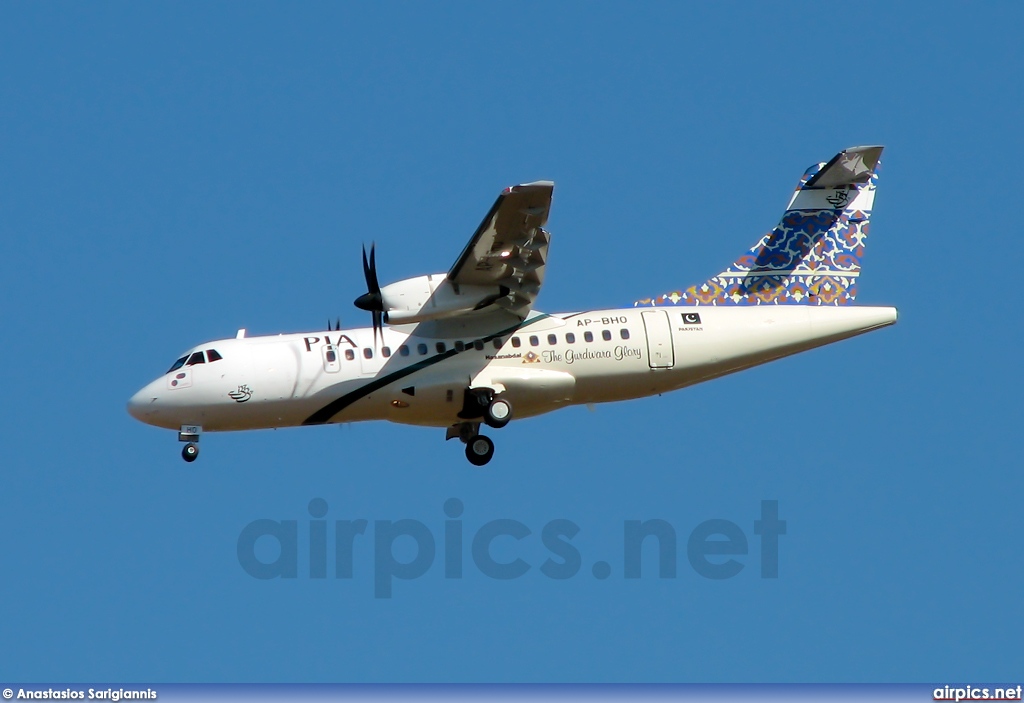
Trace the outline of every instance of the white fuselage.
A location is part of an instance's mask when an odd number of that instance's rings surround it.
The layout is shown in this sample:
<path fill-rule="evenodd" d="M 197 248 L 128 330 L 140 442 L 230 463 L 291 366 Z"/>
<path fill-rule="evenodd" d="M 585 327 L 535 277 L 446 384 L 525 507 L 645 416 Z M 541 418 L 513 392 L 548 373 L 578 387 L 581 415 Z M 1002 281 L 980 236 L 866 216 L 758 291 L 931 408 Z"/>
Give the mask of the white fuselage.
<path fill-rule="evenodd" d="M 561 315 L 533 314 L 517 327 L 458 338 L 423 337 L 425 326 L 407 325 L 386 328 L 376 342 L 371 328 L 217 340 L 194 348 L 188 354 L 213 349 L 219 358 L 176 368 L 145 386 L 129 402 L 129 413 L 145 423 L 173 429 L 193 423 L 210 432 L 385 419 L 399 423 L 447 427 L 463 422 L 459 417 L 466 388 L 489 388 L 511 400 L 517 418 L 541 414 L 567 405 L 606 402 L 646 396 L 674 390 L 895 323 L 898 312 L 892 307 L 766 305 L 743 307 L 688 306 L 607 310 Z"/>

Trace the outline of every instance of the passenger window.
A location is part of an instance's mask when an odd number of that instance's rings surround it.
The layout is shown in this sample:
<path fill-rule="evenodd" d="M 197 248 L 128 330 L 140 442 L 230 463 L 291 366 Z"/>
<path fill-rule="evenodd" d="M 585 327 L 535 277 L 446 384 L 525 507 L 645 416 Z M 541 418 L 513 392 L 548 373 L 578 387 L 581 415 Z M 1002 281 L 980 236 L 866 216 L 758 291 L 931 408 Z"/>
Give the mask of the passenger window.
<path fill-rule="evenodd" d="M 194 352 L 188 359 L 186 365 L 190 366 L 205 363 L 205 360 L 202 352 Z"/>
<path fill-rule="evenodd" d="M 446 346 L 444 342 L 437 342 L 435 347 L 438 353 L 444 353 L 446 350 Z"/>
<path fill-rule="evenodd" d="M 626 340 L 630 338 L 629 330 L 624 328 L 619 331 L 621 332 L 620 333 L 621 339 Z"/>
<path fill-rule="evenodd" d="M 337 361 L 337 354 L 333 346 L 327 346 L 325 353 L 325 357 L 328 363 L 333 363 Z"/>
<path fill-rule="evenodd" d="M 390 347 L 386 346 L 384 346 L 381 350 L 382 356 L 385 358 L 389 358 L 391 355 L 391 351 Z"/>
<path fill-rule="evenodd" d="M 428 346 L 424 343 L 418 343 L 417 348 L 418 353 L 422 356 L 428 354 Z"/>
<path fill-rule="evenodd" d="M 355 358 L 355 354 L 353 349 L 346 349 L 345 352 L 345 358 L 350 361 L 354 360 Z"/>
<path fill-rule="evenodd" d="M 503 341 L 499 338 L 495 338 L 495 339 L 491 341 L 493 346 L 496 350 L 501 348 Z"/>
<path fill-rule="evenodd" d="M 473 344 L 474 348 L 478 351 L 482 351 L 484 348 L 484 344 L 482 340 L 476 340 Z"/>
<path fill-rule="evenodd" d="M 529 339 L 530 345 L 535 347 L 539 345 L 539 338 L 534 335 L 529 337 Z"/>
<path fill-rule="evenodd" d="M 518 349 L 521 345 L 521 340 L 517 337 L 512 337 L 511 342 L 513 347 Z"/>
<path fill-rule="evenodd" d="M 454 344 L 455 348 L 456 351 L 460 352 L 464 350 L 465 346 L 464 342 L 460 341 L 456 341 Z"/>
<path fill-rule="evenodd" d="M 364 348 L 363 353 L 364 358 L 367 359 L 372 359 L 373 357 L 373 349 L 369 348 Z"/>
<path fill-rule="evenodd" d="M 211 349 L 206 351 L 207 358 L 209 363 L 212 363 L 218 360 L 222 360 L 222 356 L 215 350 Z"/>
<path fill-rule="evenodd" d="M 584 334 L 584 340 L 589 343 L 594 341 L 592 340 L 594 340 L 592 332 L 588 331 L 587 330 Z"/>
<path fill-rule="evenodd" d="M 566 334 L 566 342 L 570 344 L 572 344 L 576 342 L 574 333 L 571 333 L 571 332 Z"/>
<path fill-rule="evenodd" d="M 547 337 L 548 344 L 553 346 L 557 344 L 557 338 L 555 334 L 549 334 Z"/>
<path fill-rule="evenodd" d="M 610 331 L 608 330 L 603 330 L 602 332 L 602 336 L 603 340 L 608 341 L 612 340 L 612 335 Z"/>
<path fill-rule="evenodd" d="M 408 346 L 403 344 L 399 348 L 399 352 L 400 356 L 406 357 L 410 355 L 410 350 Z"/>

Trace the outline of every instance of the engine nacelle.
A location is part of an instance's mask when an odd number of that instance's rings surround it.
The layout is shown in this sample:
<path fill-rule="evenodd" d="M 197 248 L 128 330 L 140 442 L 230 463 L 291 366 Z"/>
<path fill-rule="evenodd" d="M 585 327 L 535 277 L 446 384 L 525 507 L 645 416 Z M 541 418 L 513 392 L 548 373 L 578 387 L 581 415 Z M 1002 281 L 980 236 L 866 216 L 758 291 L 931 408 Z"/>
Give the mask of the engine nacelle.
<path fill-rule="evenodd" d="M 384 310 L 387 314 L 389 324 L 409 324 L 447 317 L 486 307 L 509 293 L 509 289 L 501 286 L 460 285 L 457 292 L 445 274 L 434 274 L 406 279 L 381 287 L 381 294 Z"/>

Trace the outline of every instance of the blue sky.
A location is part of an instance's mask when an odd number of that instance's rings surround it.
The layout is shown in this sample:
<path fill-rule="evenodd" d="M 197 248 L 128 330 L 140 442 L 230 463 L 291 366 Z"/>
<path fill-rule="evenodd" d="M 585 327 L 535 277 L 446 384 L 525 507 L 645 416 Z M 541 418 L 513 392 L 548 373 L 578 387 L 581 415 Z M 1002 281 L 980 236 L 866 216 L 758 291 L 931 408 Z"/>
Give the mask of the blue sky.
<path fill-rule="evenodd" d="M 1020 298 L 1014 283 L 1017 264 L 1023 10 L 1017 4 L 655 4 L 627 8 L 609 4 L 109 4 L 6 4 L 0 11 L 0 208 L 5 444 L 0 466 L 0 679 L 61 681 L 997 681 L 1020 675 L 1024 533 L 1020 447 Z M 549 271 L 537 308 L 554 311 L 615 307 L 707 279 L 772 227 L 803 169 L 849 145 L 887 145 L 858 302 L 898 306 L 902 318 L 892 328 L 663 397 L 550 414 L 496 431 L 497 456 L 486 469 L 474 469 L 443 432 L 381 423 L 206 436 L 200 461 L 186 466 L 173 433 L 141 425 L 125 414 L 125 400 L 191 345 L 249 329 L 251 334 L 318 329 L 338 315 L 347 327 L 369 322 L 350 302 L 363 291 L 359 246 L 375 240 L 383 281 L 448 269 L 500 189 L 517 181 L 556 180 Z M 422 521 L 437 539 L 437 557 L 422 578 L 395 582 L 391 599 L 374 598 L 374 523 L 402 519 Z M 298 578 L 261 580 L 248 576 L 235 555 L 240 533 L 255 519 L 298 521 Z M 326 521 L 367 519 L 368 535 L 356 543 L 351 580 L 308 578 L 308 503 L 327 501 Z M 743 532 L 750 548 L 733 579 L 704 579 L 687 562 L 687 536 L 705 520 L 729 520 Z M 678 534 L 676 578 L 658 579 L 655 550 L 645 547 L 642 579 L 623 577 L 623 522 L 664 519 Z M 532 535 L 495 543 L 495 556 L 532 565 L 521 579 L 490 580 L 471 561 L 469 542 L 482 524 L 517 519 Z M 542 528 L 557 519 L 575 522 L 582 569 L 570 580 L 545 577 Z M 779 538 L 779 578 L 761 579 L 755 526 L 763 500 L 776 500 L 788 532 Z M 461 500 L 466 549 L 462 579 L 444 578 L 444 502 Z M 416 552 L 406 537 L 394 553 L 407 560 Z M 596 561 L 610 563 L 608 579 L 591 576 Z"/>

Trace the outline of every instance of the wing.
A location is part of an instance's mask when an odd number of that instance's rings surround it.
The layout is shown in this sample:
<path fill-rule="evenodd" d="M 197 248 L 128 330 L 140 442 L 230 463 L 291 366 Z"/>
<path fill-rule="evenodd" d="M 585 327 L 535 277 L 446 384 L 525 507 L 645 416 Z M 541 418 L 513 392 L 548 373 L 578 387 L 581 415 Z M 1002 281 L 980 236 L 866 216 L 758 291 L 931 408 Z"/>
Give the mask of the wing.
<path fill-rule="evenodd" d="M 543 229 L 548 219 L 554 184 L 549 181 L 538 181 L 510 187 L 502 192 L 447 275 L 457 293 L 460 286 L 467 285 L 499 286 L 503 292 L 506 288 L 508 293 L 495 300 L 494 304 L 524 319 L 531 309 L 542 284 L 550 237 L 549 233 Z"/>

